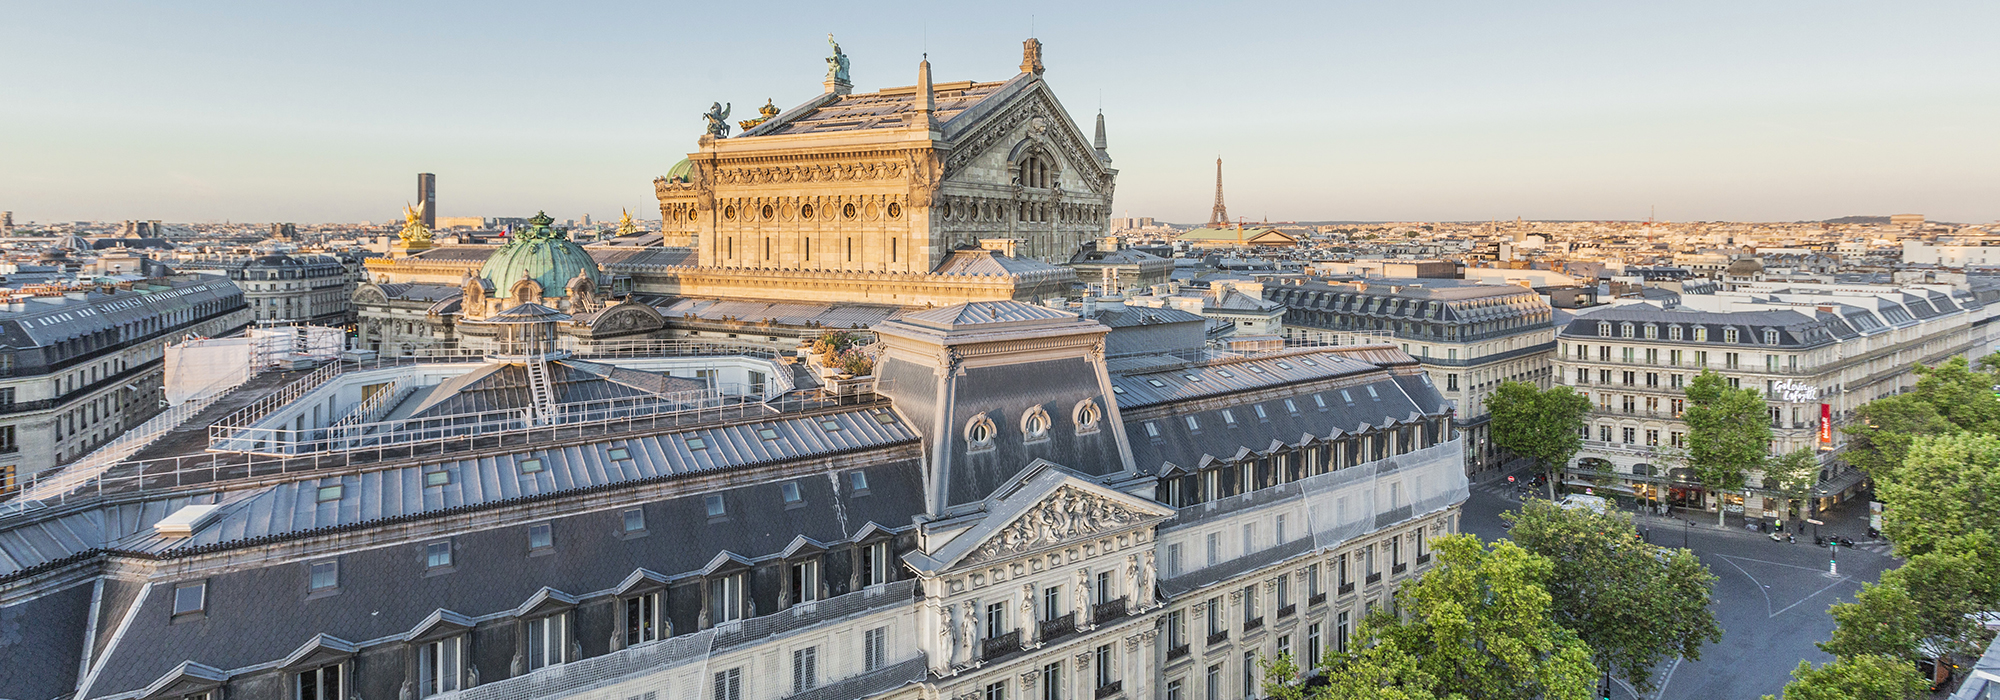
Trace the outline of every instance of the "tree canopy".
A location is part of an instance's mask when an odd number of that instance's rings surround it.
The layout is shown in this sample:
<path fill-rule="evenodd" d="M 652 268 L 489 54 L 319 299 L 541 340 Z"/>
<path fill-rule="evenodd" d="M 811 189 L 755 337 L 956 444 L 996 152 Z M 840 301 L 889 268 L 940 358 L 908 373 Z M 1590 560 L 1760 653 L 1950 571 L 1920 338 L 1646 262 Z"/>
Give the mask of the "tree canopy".
<path fill-rule="evenodd" d="M 1721 640 L 1721 630 L 1708 606 L 1715 577 L 1688 549 L 1670 550 L 1640 541 L 1629 514 L 1613 511 L 1600 514 L 1587 509 L 1567 509 L 1548 502 L 1530 501 L 1517 513 L 1502 514 L 1510 523 L 1510 538 L 1526 550 L 1548 559 L 1553 564 L 1548 589 L 1552 597 L 1551 611 L 1554 621 L 1575 633 L 1597 653 L 1597 659 L 1644 694 L 1651 690 L 1653 668 L 1670 657 L 1698 660 L 1701 645 Z"/>
<path fill-rule="evenodd" d="M 1893 477 L 1892 471 L 1900 466 L 1918 437 L 1963 433 L 2000 434 L 2000 397 L 1994 396 L 1993 387 L 2000 382 L 2000 375 L 1972 367 L 1964 358 L 1955 358 L 1934 368 L 1918 365 L 1913 369 L 1920 377 L 1914 391 L 1873 400 L 1857 409 L 1860 420 L 1842 430 L 1852 438 L 1846 458 L 1879 481 Z M 1981 361 L 1984 368 L 2000 367 L 2000 353 Z"/>
<path fill-rule="evenodd" d="M 1717 492 L 1742 488 L 1746 472 L 1762 468 L 1766 462 L 1771 434 L 1764 401 L 1757 390 L 1731 387 L 1725 378 L 1711 370 L 1705 370 L 1690 381 L 1686 389 L 1687 405 L 1683 418 L 1688 427 L 1687 444 L 1688 463 L 1695 476 L 1706 488 Z M 1718 507 L 1718 523 L 1722 522 L 1725 510 Z"/>
<path fill-rule="evenodd" d="M 1802 660 L 1793 673 L 1793 679 L 1783 690 L 1783 700 L 1913 700 L 1928 696 L 1928 685 L 1912 664 L 1903 659 L 1880 655 L 1865 655 L 1839 659 L 1816 668 Z M 1774 700 L 1772 696 L 1766 695 L 1764 700 Z"/>
<path fill-rule="evenodd" d="M 1364 621 L 1357 633 L 1356 652 L 1329 665 L 1331 676 L 1353 674 L 1399 686 L 1415 683 L 1431 684 L 1423 690 L 1439 697 L 1461 697 L 1467 700 L 1530 698 L 1581 700 L 1592 695 L 1598 673 L 1587 644 L 1549 617 L 1551 597 L 1546 587 L 1554 571 L 1551 562 L 1502 539 L 1485 548 L 1471 535 L 1453 535 L 1436 540 L 1437 565 L 1420 578 L 1397 591 L 1396 597 L 1404 616 L 1380 612 Z"/>
<path fill-rule="evenodd" d="M 1486 401 L 1491 421 L 1490 434 L 1494 444 L 1514 454 L 1534 459 L 1537 473 L 1553 474 L 1559 471 L 1580 448 L 1584 419 L 1591 407 L 1588 397 L 1562 385 L 1543 391 L 1530 384 L 1510 381 L 1502 384 Z M 1550 478 L 1550 494 L 1553 499 L 1555 478 Z"/>

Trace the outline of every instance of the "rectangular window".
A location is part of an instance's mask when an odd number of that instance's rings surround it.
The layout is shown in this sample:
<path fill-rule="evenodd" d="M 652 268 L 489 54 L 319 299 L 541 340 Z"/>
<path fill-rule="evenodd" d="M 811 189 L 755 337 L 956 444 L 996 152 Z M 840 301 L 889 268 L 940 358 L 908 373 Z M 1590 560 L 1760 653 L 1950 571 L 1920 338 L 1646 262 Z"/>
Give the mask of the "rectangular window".
<path fill-rule="evenodd" d="M 1179 679 L 1175 679 L 1168 682 L 1166 690 L 1166 700 L 1186 700 L 1183 681 Z"/>
<path fill-rule="evenodd" d="M 861 581 L 863 586 L 870 586 L 883 584 L 888 582 L 889 570 L 889 543 L 885 541 L 867 545 L 861 548 L 862 559 L 861 564 Z"/>
<path fill-rule="evenodd" d="M 1260 609 L 1257 603 L 1257 593 L 1258 587 L 1255 583 L 1244 588 L 1241 593 L 1243 621 L 1247 624 L 1261 618 Z"/>
<path fill-rule="evenodd" d="M 741 574 L 719 577 L 710 582 L 710 592 L 711 620 L 714 625 L 742 619 L 743 615 L 744 582 Z"/>
<path fill-rule="evenodd" d="M 1096 604 L 1107 604 L 1115 598 L 1113 587 L 1112 572 L 1106 571 L 1097 573 L 1093 591 Z"/>
<path fill-rule="evenodd" d="M 816 601 L 819 589 L 818 564 L 817 560 L 809 560 L 791 565 L 790 569 L 791 599 L 794 604 Z"/>
<path fill-rule="evenodd" d="M 625 509 L 622 513 L 622 521 L 624 532 L 629 533 L 639 532 L 646 530 L 644 512 L 641 508 Z"/>
<path fill-rule="evenodd" d="M 1043 594 L 1043 611 L 1042 620 L 1047 621 L 1053 621 L 1062 616 L 1060 612 L 1062 608 L 1060 598 L 1061 590 L 1060 586 L 1051 586 L 1044 589 Z"/>
<path fill-rule="evenodd" d="M 1335 636 L 1335 652 L 1346 653 L 1350 627 L 1349 622 L 1349 612 L 1342 611 L 1337 614 Z"/>
<path fill-rule="evenodd" d="M 309 566 L 310 580 L 309 589 L 315 592 L 334 589 L 338 586 L 338 560 L 330 561 L 315 562 Z"/>
<path fill-rule="evenodd" d="M 1205 700 L 1225 700 L 1222 695 L 1223 688 L 1222 683 L 1223 666 L 1219 663 L 1208 667 L 1206 674 L 1206 691 Z"/>
<path fill-rule="evenodd" d="M 1309 598 L 1316 598 L 1322 594 L 1320 578 L 1320 564 L 1315 563 L 1306 567 L 1305 580 Z"/>
<path fill-rule="evenodd" d="M 817 687 L 817 647 L 808 647 L 803 649 L 794 650 L 792 656 L 792 693 L 797 694 Z"/>
<path fill-rule="evenodd" d="M 1006 700 L 1006 682 L 1004 681 L 990 683 L 986 686 L 984 691 L 983 700 Z"/>
<path fill-rule="evenodd" d="M 1206 566 L 1214 566 L 1220 559 L 1220 533 L 1212 532 L 1207 534 L 1205 541 L 1206 547 Z"/>
<path fill-rule="evenodd" d="M 1218 596 L 1209 599 L 1206 610 L 1207 612 L 1208 634 L 1212 637 L 1223 633 L 1228 629 L 1223 616 L 1224 609 L 1222 597 Z"/>
<path fill-rule="evenodd" d="M 1317 667 L 1321 657 L 1322 637 L 1322 628 L 1320 623 L 1313 623 L 1308 626 L 1307 646 L 1305 658 L 1301 659 L 1298 664 L 1300 668 L 1309 670 Z"/>
<path fill-rule="evenodd" d="M 1106 644 L 1098 647 L 1095 653 L 1094 658 L 1096 688 L 1105 688 L 1109 686 L 1115 681 L 1115 677 L 1112 656 L 1112 645 Z"/>
<path fill-rule="evenodd" d="M 552 525 L 548 523 L 531 524 L 528 529 L 529 550 L 534 551 L 552 549 Z"/>
<path fill-rule="evenodd" d="M 1286 514 L 1281 513 L 1274 516 L 1274 544 L 1281 544 L 1287 541 L 1286 536 L 1286 532 L 1287 518 Z"/>
<path fill-rule="evenodd" d="M 988 604 L 985 609 L 985 616 L 986 638 L 991 639 L 1007 631 L 1009 627 L 1006 622 L 1007 603 L 1003 601 Z"/>
<path fill-rule="evenodd" d="M 886 666 L 886 626 L 867 630 L 864 634 L 864 671 L 874 671 Z"/>
<path fill-rule="evenodd" d="M 661 595 L 656 592 L 630 598 L 625 601 L 626 627 L 626 642 L 628 646 L 657 640 L 659 636 L 661 615 L 660 602 Z"/>
<path fill-rule="evenodd" d="M 726 510 L 724 502 L 721 496 L 717 495 L 707 495 L 704 500 L 707 516 L 712 519 L 726 516 Z"/>
<path fill-rule="evenodd" d="M 1185 619 L 1181 611 L 1176 610 L 1168 613 L 1166 619 L 1167 646 L 1169 650 L 1176 649 L 1187 645 L 1185 625 Z"/>
<path fill-rule="evenodd" d="M 565 652 L 567 648 L 567 636 L 566 613 L 530 620 L 525 625 L 527 663 L 530 670 L 561 664 L 565 661 Z"/>
<path fill-rule="evenodd" d="M 1648 446 L 1657 447 L 1659 444 L 1659 437 L 1660 431 L 1656 429 L 1647 429 L 1645 432 L 1645 444 Z"/>
<path fill-rule="evenodd" d="M 454 636 L 449 638 L 428 643 L 420 647 L 418 676 L 420 682 L 419 697 L 430 697 L 459 689 L 461 670 L 463 666 L 462 649 L 462 636 Z"/>
<path fill-rule="evenodd" d="M 1257 697 L 1256 674 L 1257 668 L 1256 659 L 1257 655 L 1255 651 L 1247 651 L 1243 653 L 1242 674 L 1242 697 L 1248 699 Z"/>
<path fill-rule="evenodd" d="M 714 689 L 713 700 L 742 700 L 742 676 L 740 668 L 733 668 L 715 673 L 713 685 Z"/>
<path fill-rule="evenodd" d="M 1241 528 L 1241 542 L 1242 546 L 1241 553 L 1245 555 L 1252 553 L 1257 549 L 1254 523 L 1246 523 Z"/>
<path fill-rule="evenodd" d="M 1166 576 L 1171 577 L 1176 577 L 1183 573 L 1182 566 L 1182 550 L 1180 542 L 1167 545 L 1166 558 Z"/>
<path fill-rule="evenodd" d="M 205 582 L 195 582 L 177 585 L 174 591 L 174 602 L 173 615 L 177 616 L 189 614 L 200 613 L 205 610 Z"/>
<path fill-rule="evenodd" d="M 1623 444 L 1632 444 L 1636 443 L 1636 429 L 1632 427 L 1625 427 L 1620 430 Z"/>
<path fill-rule="evenodd" d="M 1275 604 L 1280 610 L 1291 605 L 1290 596 L 1290 574 L 1281 574 L 1276 578 L 1275 597 Z"/>
<path fill-rule="evenodd" d="M 434 569 L 452 566 L 452 553 L 451 542 L 447 541 L 428 543 L 425 550 L 427 568 Z"/>
<path fill-rule="evenodd" d="M 1063 662 L 1058 661 L 1044 666 L 1043 670 L 1041 687 L 1043 691 L 1042 696 L 1043 700 L 1062 700 L 1063 676 Z"/>
<path fill-rule="evenodd" d="M 336 664 L 300 672 L 296 678 L 296 700 L 345 700 L 342 694 L 342 664 Z"/>

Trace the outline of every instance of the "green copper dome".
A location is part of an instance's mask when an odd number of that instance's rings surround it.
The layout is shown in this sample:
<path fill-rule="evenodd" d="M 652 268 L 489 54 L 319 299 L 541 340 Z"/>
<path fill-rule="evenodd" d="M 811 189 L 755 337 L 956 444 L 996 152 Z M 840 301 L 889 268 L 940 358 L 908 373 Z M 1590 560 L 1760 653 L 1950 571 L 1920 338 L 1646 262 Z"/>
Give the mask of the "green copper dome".
<path fill-rule="evenodd" d="M 602 284 L 602 270 L 583 248 L 567 238 L 567 233 L 550 228 L 553 219 L 541 212 L 530 220 L 531 227 L 525 231 L 517 232 L 484 263 L 479 276 L 492 285 L 495 295 L 506 295 L 511 287 L 525 276 L 535 280 L 542 288 L 542 294 L 547 297 L 566 297 L 569 283 L 581 271 L 595 284 Z"/>
<path fill-rule="evenodd" d="M 670 169 L 665 177 L 670 181 L 690 182 L 693 175 L 694 166 L 690 159 L 684 158 L 679 161 Z"/>

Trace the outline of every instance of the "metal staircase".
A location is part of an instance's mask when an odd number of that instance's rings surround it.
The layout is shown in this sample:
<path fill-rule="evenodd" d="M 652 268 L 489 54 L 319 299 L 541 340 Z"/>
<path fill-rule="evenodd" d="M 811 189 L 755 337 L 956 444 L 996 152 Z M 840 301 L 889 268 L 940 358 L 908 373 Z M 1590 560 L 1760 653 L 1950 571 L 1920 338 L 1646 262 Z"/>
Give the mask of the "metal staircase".
<path fill-rule="evenodd" d="M 538 424 L 546 424 L 552 421 L 555 414 L 555 401 L 553 389 L 549 376 L 547 361 L 544 356 L 536 355 L 526 359 L 525 363 L 529 377 L 531 394 L 533 399 L 533 413 Z"/>

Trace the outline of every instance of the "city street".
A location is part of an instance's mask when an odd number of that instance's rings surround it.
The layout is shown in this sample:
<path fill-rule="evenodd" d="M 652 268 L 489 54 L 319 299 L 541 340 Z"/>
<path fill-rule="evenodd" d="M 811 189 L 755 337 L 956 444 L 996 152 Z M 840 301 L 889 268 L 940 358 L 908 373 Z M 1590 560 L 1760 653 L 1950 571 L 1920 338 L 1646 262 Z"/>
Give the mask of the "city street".
<path fill-rule="evenodd" d="M 1833 603 L 1851 601 L 1864 582 L 1872 582 L 1897 562 L 1886 554 L 1886 543 L 1864 541 L 1867 502 L 1854 499 L 1821 516 L 1828 524 L 1821 531 L 1855 538 L 1858 547 L 1838 551 L 1838 577 L 1829 576 L 1828 550 L 1811 546 L 1812 526 L 1808 525 L 1796 544 L 1771 541 L 1765 534 L 1744 530 L 1736 520 L 1729 529 L 1717 529 L 1713 515 L 1694 514 L 1693 523 L 1672 518 L 1640 517 L 1638 527 L 1656 544 L 1678 547 L 1685 541 L 1715 575 L 1714 610 L 1724 633 L 1721 641 L 1703 648 L 1700 661 L 1668 662 L 1658 669 L 1657 691 L 1642 697 L 1653 699 L 1755 698 L 1780 692 L 1800 659 L 1822 664 L 1832 658 L 1813 645 L 1828 638 L 1834 625 L 1826 610 Z M 1507 536 L 1500 514 L 1520 506 L 1513 488 L 1504 481 L 1475 484 L 1464 510 L 1463 529 L 1488 541 Z M 1629 687 L 1618 687 L 1613 698 L 1636 698 Z"/>

